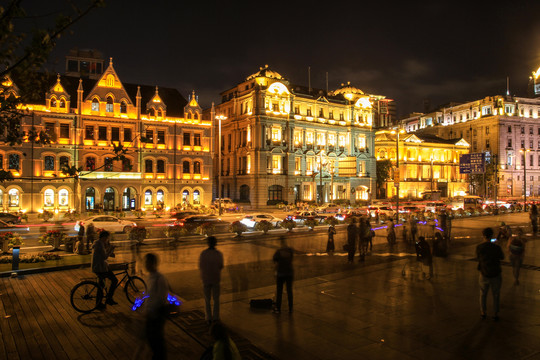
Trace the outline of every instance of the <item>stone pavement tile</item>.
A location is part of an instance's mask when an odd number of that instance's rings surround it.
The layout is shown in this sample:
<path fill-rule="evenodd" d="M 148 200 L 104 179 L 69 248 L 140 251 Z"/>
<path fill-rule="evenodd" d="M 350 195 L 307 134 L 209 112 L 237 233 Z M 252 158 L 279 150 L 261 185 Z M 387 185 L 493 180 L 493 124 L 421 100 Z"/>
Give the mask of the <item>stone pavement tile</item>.
<path fill-rule="evenodd" d="M 408 354 L 411 356 L 418 359 L 427 359 L 448 360 L 462 360 L 467 358 L 456 354 L 445 351 L 433 346 L 423 344 L 419 344 L 418 348 L 410 353 Z"/>
<path fill-rule="evenodd" d="M 409 355 L 397 349 L 390 347 L 384 342 L 380 342 L 364 346 L 357 351 L 358 358 L 369 360 L 382 360 L 389 359 L 410 360 L 414 359 L 417 360 L 418 358 Z"/>

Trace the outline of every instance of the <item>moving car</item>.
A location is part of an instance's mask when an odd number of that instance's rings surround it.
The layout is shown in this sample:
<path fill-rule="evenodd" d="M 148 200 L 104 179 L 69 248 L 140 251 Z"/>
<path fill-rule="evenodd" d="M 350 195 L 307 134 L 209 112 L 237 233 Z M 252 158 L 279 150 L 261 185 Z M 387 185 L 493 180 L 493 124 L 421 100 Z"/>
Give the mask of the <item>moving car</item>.
<path fill-rule="evenodd" d="M 321 206 L 316 208 L 317 213 L 318 212 L 329 213 L 338 213 L 340 209 L 340 206 L 336 204 L 330 203 L 326 203 Z"/>
<path fill-rule="evenodd" d="M 21 234 L 30 232 L 29 231 L 29 227 L 12 225 L 0 220 L 0 233 L 12 232 L 16 232 Z"/>
<path fill-rule="evenodd" d="M 93 223 L 96 229 L 102 229 L 106 230 L 110 232 L 122 232 L 127 233 L 134 227 L 138 225 L 131 221 L 127 220 L 123 220 L 113 216 L 105 215 L 99 215 L 90 217 L 84 220 L 78 220 L 74 227 L 74 231 L 78 232 L 81 224 L 87 228 L 90 223 Z"/>
<path fill-rule="evenodd" d="M 256 213 L 254 214 L 246 215 L 240 222 L 250 228 L 254 228 L 258 222 L 262 221 L 263 220 L 269 221 L 271 223 L 276 227 L 278 227 L 280 222 L 283 220 L 270 214 L 260 213 Z"/>
<path fill-rule="evenodd" d="M 368 210 L 371 216 L 372 217 L 376 217 L 377 213 L 380 216 L 382 214 L 386 215 L 388 217 L 393 217 L 394 215 L 394 211 L 390 206 L 378 205 L 371 205 L 373 206 L 369 206 Z"/>
<path fill-rule="evenodd" d="M 227 210 L 233 210 L 237 208 L 237 204 L 233 202 L 230 198 L 220 198 L 222 199 L 220 200 L 219 199 L 214 200 L 213 205 L 217 208 L 219 208 L 219 204 L 220 202 L 221 201 L 221 205 L 222 209 Z"/>
<path fill-rule="evenodd" d="M 195 232 L 198 227 L 204 224 L 209 224 L 213 225 L 216 233 L 225 232 L 229 230 L 230 223 L 221 219 L 215 215 L 191 215 L 174 223 L 174 225 L 178 225 L 186 228 L 190 233 Z"/>
<path fill-rule="evenodd" d="M 21 222 L 21 218 L 19 215 L 15 215 L 10 213 L 3 212 L 1 213 L 0 214 L 0 221 L 3 221 L 8 224 L 18 224 Z"/>
<path fill-rule="evenodd" d="M 286 219 L 288 220 L 292 220 L 298 223 L 303 224 L 305 220 L 310 219 L 315 219 L 319 221 L 320 223 L 326 219 L 326 216 L 320 215 L 317 212 L 313 211 L 298 211 L 292 214 L 288 215 L 287 215 Z"/>

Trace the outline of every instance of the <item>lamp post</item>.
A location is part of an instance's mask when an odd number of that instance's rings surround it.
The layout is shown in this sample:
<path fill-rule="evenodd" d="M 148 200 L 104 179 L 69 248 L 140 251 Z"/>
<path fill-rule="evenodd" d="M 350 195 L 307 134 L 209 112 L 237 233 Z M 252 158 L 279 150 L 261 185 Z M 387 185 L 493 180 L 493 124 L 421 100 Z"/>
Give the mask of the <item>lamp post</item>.
<path fill-rule="evenodd" d="M 319 204 L 321 205 L 324 203 L 323 198 L 324 194 L 323 187 L 322 173 L 323 161 L 323 156 L 324 150 L 321 150 L 320 153 L 319 176 L 320 180 L 320 193 Z"/>
<path fill-rule="evenodd" d="M 222 204 L 221 197 L 222 199 L 221 180 L 221 174 L 222 170 L 221 159 L 221 149 L 222 145 L 221 138 L 221 126 L 222 120 L 226 120 L 227 118 L 226 116 L 222 115 L 217 115 L 216 118 L 218 121 L 219 126 L 218 127 L 218 185 L 218 212 L 221 217 L 222 213 Z"/>
<path fill-rule="evenodd" d="M 526 200 L 527 196 L 526 191 L 527 193 L 526 174 L 526 167 L 527 153 L 530 152 L 530 149 L 521 148 L 519 152 L 523 154 L 523 159 L 524 183 L 523 193 L 524 197 L 524 208 L 525 212 L 527 211 L 527 207 Z"/>
<path fill-rule="evenodd" d="M 396 134 L 396 173 L 394 176 L 394 185 L 397 189 L 396 198 L 396 223 L 398 224 L 400 219 L 399 218 L 399 200 L 400 184 L 399 163 L 399 143 L 400 133 L 404 133 L 405 132 L 402 128 L 397 130 L 393 131 L 390 133 Z M 396 175 L 397 177 L 397 184 L 396 181 Z"/>

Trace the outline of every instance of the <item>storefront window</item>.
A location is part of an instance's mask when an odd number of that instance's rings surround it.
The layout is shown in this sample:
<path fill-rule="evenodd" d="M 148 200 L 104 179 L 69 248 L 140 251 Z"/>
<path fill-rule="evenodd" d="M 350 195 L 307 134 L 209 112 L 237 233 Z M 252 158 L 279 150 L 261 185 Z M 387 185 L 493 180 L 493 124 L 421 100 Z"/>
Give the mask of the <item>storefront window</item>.
<path fill-rule="evenodd" d="M 86 190 L 86 210 L 93 210 L 95 205 L 95 189 L 91 187 Z"/>
<path fill-rule="evenodd" d="M 59 193 L 59 205 L 62 206 L 68 206 L 69 194 L 67 190 L 65 189 L 60 189 L 58 195 Z"/>
<path fill-rule="evenodd" d="M 189 203 L 189 192 L 188 190 L 184 190 L 182 193 L 182 202 L 185 203 Z"/>
<path fill-rule="evenodd" d="M 163 190 L 158 190 L 156 196 L 156 198 L 158 205 L 163 205 L 164 203 L 164 194 Z"/>
<path fill-rule="evenodd" d="M 150 190 L 146 190 L 145 193 L 144 197 L 144 201 L 145 205 L 152 205 L 152 191 Z"/>
<path fill-rule="evenodd" d="M 50 207 L 54 206 L 54 191 L 51 189 L 46 189 L 44 193 L 44 206 L 46 207 Z"/>
<path fill-rule="evenodd" d="M 20 202 L 19 193 L 20 192 L 16 189 L 12 189 L 8 191 L 9 202 L 9 206 L 12 207 L 18 207 Z"/>
<path fill-rule="evenodd" d="M 199 190 L 195 190 L 193 193 L 193 204 L 198 205 L 200 204 L 200 194 Z"/>

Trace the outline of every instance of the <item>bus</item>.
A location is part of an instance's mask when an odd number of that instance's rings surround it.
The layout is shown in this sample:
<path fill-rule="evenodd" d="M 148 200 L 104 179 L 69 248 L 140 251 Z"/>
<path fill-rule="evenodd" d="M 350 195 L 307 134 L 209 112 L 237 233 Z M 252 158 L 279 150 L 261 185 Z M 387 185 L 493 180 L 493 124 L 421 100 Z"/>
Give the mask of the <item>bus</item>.
<path fill-rule="evenodd" d="M 474 209 L 478 207 L 483 205 L 483 200 L 481 197 L 472 195 L 464 195 L 466 196 L 461 196 L 453 198 L 451 201 L 451 206 L 452 210 L 463 209 L 465 210 L 470 209 Z"/>

